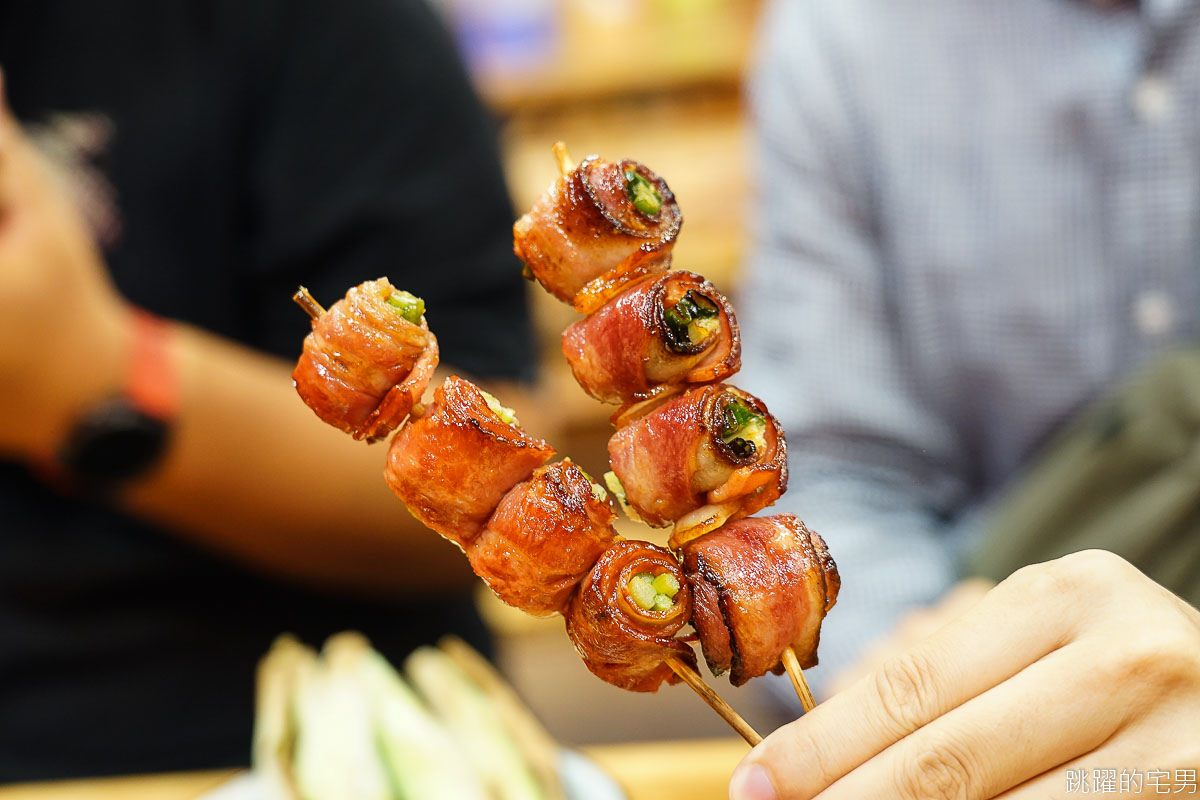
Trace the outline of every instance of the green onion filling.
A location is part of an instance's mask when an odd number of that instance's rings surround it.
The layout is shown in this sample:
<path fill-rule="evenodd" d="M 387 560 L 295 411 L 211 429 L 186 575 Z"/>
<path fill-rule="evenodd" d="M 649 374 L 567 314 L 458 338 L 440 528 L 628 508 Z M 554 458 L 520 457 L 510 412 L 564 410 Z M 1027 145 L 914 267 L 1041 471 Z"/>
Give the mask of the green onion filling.
<path fill-rule="evenodd" d="M 645 610 L 667 611 L 674 607 L 674 598 L 681 587 L 678 581 L 671 573 L 664 573 L 656 577 L 647 571 L 635 575 L 628 581 L 628 588 L 630 595 L 638 606 Z"/>
<path fill-rule="evenodd" d="M 733 399 L 724 406 L 724 418 L 721 439 L 740 458 L 751 458 L 766 444 L 765 439 L 766 421 L 764 416 L 755 412 L 738 399 Z"/>
<path fill-rule="evenodd" d="M 719 324 L 719 310 L 713 302 L 703 295 L 689 289 L 672 308 L 664 309 L 664 319 L 666 326 L 665 343 L 670 350 L 677 352 L 685 352 L 694 351 L 696 347 L 702 344 L 714 334 Z"/>
<path fill-rule="evenodd" d="M 611 471 L 604 473 L 603 480 L 609 491 L 615 498 L 618 504 L 627 517 L 634 521 L 641 522 L 642 520 L 636 509 L 629 505 L 625 489 L 619 478 Z"/>
<path fill-rule="evenodd" d="M 481 390 L 480 393 L 484 398 L 490 410 L 494 413 L 504 422 L 509 425 L 518 426 L 519 422 L 513 410 L 502 405 L 497 398 L 487 392 Z"/>
<path fill-rule="evenodd" d="M 649 216 L 657 215 L 661 209 L 663 200 L 662 195 L 650 181 L 634 169 L 625 169 L 624 174 L 626 185 L 626 191 L 635 208 Z"/>
<path fill-rule="evenodd" d="M 580 472 L 589 482 L 591 486 L 592 493 L 596 500 L 600 502 L 607 502 L 608 494 L 603 487 L 598 484 L 587 471 L 581 468 L 583 467 L 578 467 Z M 571 459 L 565 459 L 568 463 Z"/>
<path fill-rule="evenodd" d="M 424 300 L 408 292 L 398 290 L 391 292 L 386 302 L 401 316 L 414 325 L 419 325 L 425 312 L 425 304 Z"/>
<path fill-rule="evenodd" d="M 614 472 L 610 471 L 605 473 L 604 478 L 605 483 L 609 489 L 623 507 L 627 505 L 627 500 L 625 490 L 621 482 Z"/>

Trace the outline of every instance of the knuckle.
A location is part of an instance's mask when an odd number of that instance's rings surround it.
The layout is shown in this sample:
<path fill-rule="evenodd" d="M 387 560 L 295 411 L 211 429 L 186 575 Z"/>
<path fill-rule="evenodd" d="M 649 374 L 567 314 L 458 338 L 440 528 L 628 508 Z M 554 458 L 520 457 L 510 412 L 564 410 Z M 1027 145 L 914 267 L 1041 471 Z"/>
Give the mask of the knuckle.
<path fill-rule="evenodd" d="M 883 715 L 882 723 L 888 728 L 887 732 L 897 736 L 903 736 L 927 723 L 930 712 L 936 701 L 935 688 L 937 684 L 926 659 L 915 652 L 910 652 L 892 658 L 885 662 L 875 675 L 874 686 Z"/>
<path fill-rule="evenodd" d="M 1111 552 L 1097 549 L 1076 552 L 1063 557 L 1052 563 L 1058 565 L 1058 569 L 1075 581 L 1078 585 L 1092 585 L 1098 583 L 1109 587 L 1113 581 L 1126 578 L 1136 570 L 1125 559 Z"/>
<path fill-rule="evenodd" d="M 913 758 L 903 760 L 895 782 L 899 800 L 964 800 L 971 796 L 972 769 L 969 760 L 962 749 L 947 741 L 924 750 Z"/>
<path fill-rule="evenodd" d="M 1073 596 L 1099 589 L 1107 592 L 1115 582 L 1125 579 L 1134 568 L 1123 559 L 1109 552 L 1101 550 L 1085 550 L 1068 555 L 1052 561 L 1023 568 L 1012 576 L 1021 582 L 1031 598 L 1040 599 Z"/>
<path fill-rule="evenodd" d="M 1157 625 L 1140 633 L 1134 638 L 1122 644 L 1116 658 L 1112 658 L 1104 676 L 1106 680 L 1128 687 L 1138 687 L 1156 694 L 1171 691 L 1178 687 L 1194 683 L 1200 676 L 1200 647 L 1191 631 L 1183 625 Z"/>

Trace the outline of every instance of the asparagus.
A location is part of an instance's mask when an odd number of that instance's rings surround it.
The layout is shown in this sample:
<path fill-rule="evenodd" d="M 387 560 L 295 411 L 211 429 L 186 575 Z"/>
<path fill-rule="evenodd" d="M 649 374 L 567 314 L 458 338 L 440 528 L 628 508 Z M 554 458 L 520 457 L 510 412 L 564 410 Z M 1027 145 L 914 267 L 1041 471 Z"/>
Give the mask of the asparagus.
<path fill-rule="evenodd" d="M 376 748 L 394 795 L 403 800 L 422 800 L 441 797 L 468 800 L 489 800 L 481 780 L 469 768 L 462 749 L 424 707 L 387 661 L 372 649 L 364 638 L 355 634 L 340 634 L 327 641 L 324 651 L 332 670 L 341 672 L 362 688 L 372 708 Z"/>
<path fill-rule="evenodd" d="M 405 671 L 410 683 L 418 690 L 457 741 L 461 743 L 469 761 L 497 800 L 546 800 L 541 787 L 521 755 L 495 709 L 481 689 L 469 680 L 459 667 L 443 653 L 431 647 L 423 647 L 411 654 L 405 664 Z"/>

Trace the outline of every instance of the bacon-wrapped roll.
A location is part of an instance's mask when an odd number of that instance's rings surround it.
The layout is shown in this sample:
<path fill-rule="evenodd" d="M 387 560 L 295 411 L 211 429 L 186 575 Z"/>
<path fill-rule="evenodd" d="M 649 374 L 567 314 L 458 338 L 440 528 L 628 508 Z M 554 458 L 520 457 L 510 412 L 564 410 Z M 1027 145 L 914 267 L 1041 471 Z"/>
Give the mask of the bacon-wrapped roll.
<path fill-rule="evenodd" d="M 384 476 L 389 486 L 419 521 L 466 549 L 508 491 L 552 457 L 555 451 L 547 442 L 524 433 L 512 412 L 468 381 L 452 375 L 436 390 L 435 399 L 423 415 L 407 424 L 391 442 Z"/>
<path fill-rule="evenodd" d="M 567 632 L 589 670 L 606 682 L 631 691 L 655 692 L 664 680 L 671 684 L 679 680 L 665 661 L 673 657 L 695 669 L 696 661 L 693 649 L 673 636 L 690 620 L 692 603 L 690 592 L 677 561 L 669 551 L 647 542 L 620 539 L 608 548 L 585 578 L 567 612 Z"/>
<path fill-rule="evenodd" d="M 562 336 L 562 349 L 579 384 L 593 397 L 607 403 L 631 403 L 689 384 L 703 384 L 722 380 L 739 370 L 741 351 L 740 336 L 733 309 L 727 298 L 701 276 L 687 271 L 676 271 L 629 288 L 587 318 L 570 325 Z"/>
<path fill-rule="evenodd" d="M 608 446 L 612 472 L 604 477 L 628 513 L 652 526 L 663 527 L 675 522 L 670 544 L 672 548 L 734 519 L 747 516 L 773 503 L 785 491 L 787 479 L 786 444 L 782 428 L 759 399 L 733 386 L 719 384 L 690 390 L 670 399 L 616 431 Z"/>
<path fill-rule="evenodd" d="M 293 374 L 295 388 L 306 404 L 324 421 L 359 438 L 372 442 L 384 438 L 401 423 L 418 403 L 438 363 L 438 345 L 424 318 L 424 301 L 396 288 L 385 278 L 362 283 L 313 321 L 311 333 L 304 339 L 303 350 Z"/>
<path fill-rule="evenodd" d="M 467 552 L 472 568 L 502 600 L 529 613 L 540 616 L 565 611 L 573 591 L 617 535 L 611 526 L 616 515 L 611 499 L 570 459 L 535 469 L 531 478 L 509 491 Z"/>
<path fill-rule="evenodd" d="M 841 583 L 836 566 L 821 537 L 791 514 L 739 520 L 691 541 L 683 546 L 684 572 L 693 592 L 693 621 L 707 662 L 715 675 L 729 670 L 731 683 L 738 686 L 769 671 L 782 673 L 781 655 L 791 645 L 804 669 L 816 665 L 821 622 L 836 600 Z"/>
<path fill-rule="evenodd" d="M 629 283 L 668 268 L 670 254 L 682 223 L 681 211 L 665 181 L 637 161 L 607 162 L 593 155 L 557 180 L 514 225 L 514 252 L 525 262 L 529 271 L 547 290 L 582 313 L 590 313 Z"/>

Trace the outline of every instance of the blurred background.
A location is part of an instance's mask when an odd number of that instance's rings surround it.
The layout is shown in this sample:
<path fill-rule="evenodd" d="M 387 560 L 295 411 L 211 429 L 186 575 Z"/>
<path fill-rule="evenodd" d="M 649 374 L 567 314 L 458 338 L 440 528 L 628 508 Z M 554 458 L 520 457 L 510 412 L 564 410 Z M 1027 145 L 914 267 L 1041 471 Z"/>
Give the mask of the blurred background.
<path fill-rule="evenodd" d="M 381 272 L 430 301 L 445 365 L 513 392 L 519 417 L 594 476 L 606 473 L 611 411 L 581 391 L 560 351 L 560 333 L 579 316 L 536 284 L 520 282 L 508 228 L 560 174 L 550 147 L 562 140 L 575 158 L 636 159 L 668 181 L 685 219 L 672 265 L 706 276 L 742 310 L 743 387 L 770 403 L 791 437 L 790 494 L 776 509 L 795 512 L 826 536 L 847 580 L 811 679 L 819 694 L 913 642 L 969 607 L 988 582 L 1018 567 L 1091 547 L 1113 550 L 1194 604 L 1200 597 L 1200 486 L 1194 470 L 1200 389 L 1199 169 L 1200 3 L 1038 2 L 1005 6 L 732 0 L 393 0 L 333 5 L 317 0 L 98 6 L 0 2 L 1 96 L 62 174 L 0 170 L 0 291 L 13 311 L 0 360 L 8 384 L 46 389 L 0 402 L 0 579 L 0 714 L 0 782 L 244 765 L 254 662 L 286 630 L 313 645 L 337 629 L 360 628 L 393 661 L 453 623 L 487 649 L 474 607 L 494 635 L 496 664 L 555 740 L 593 755 L 641 756 L 644 770 L 612 769 L 646 796 L 721 796 L 744 744 L 685 686 L 646 695 L 622 691 L 590 675 L 565 635 L 562 617 L 535 619 L 501 603 L 477 581 L 469 597 L 459 552 L 416 524 L 378 478 L 381 456 L 314 422 L 288 380 L 309 321 L 286 301 L 299 282 L 326 298 Z M 219 336 L 188 339 L 209 425 L 178 444 L 132 503 L 58 484 L 41 473 L 77 405 L 114 389 L 79 381 L 120 372 L 100 336 L 120 299 Z M 81 245 L 57 260 L 80 269 L 49 281 L 46 256 L 4 232 L 8 205 L 49 221 L 75 220 L 68 198 L 84 209 L 105 259 Z M 764 736 L 797 714 L 790 686 L 766 677 L 737 690 L 721 677 L 709 682 Z M 53 254 L 89 232 L 47 224 L 31 241 Z M 529 384 L 529 331 L 517 309 L 528 296 L 539 380 Z M 82 319 L 58 314 L 64 282 L 77 290 Z M 666 534 L 619 519 L 621 534 L 665 544 Z M 37 288 L 41 309 L 13 293 L 13 274 Z M 702 790 L 682 792 L 678 778 L 709 766 Z M 61 179 L 80 196 L 19 191 Z M 86 370 L 61 365 L 94 344 Z M 754 145 L 745 86 L 753 66 Z M 486 113 L 464 83 L 459 56 Z"/>

